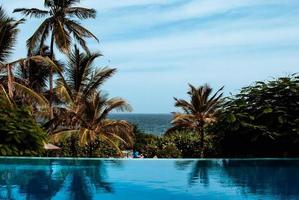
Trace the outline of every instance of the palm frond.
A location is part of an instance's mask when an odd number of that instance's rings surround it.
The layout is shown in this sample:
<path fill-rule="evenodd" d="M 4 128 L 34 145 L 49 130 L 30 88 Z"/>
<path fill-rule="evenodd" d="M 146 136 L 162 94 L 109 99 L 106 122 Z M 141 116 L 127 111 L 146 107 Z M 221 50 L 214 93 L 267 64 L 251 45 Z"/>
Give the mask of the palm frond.
<path fill-rule="evenodd" d="M 37 93 L 31 89 L 23 85 L 16 82 L 14 82 L 14 85 L 16 89 L 17 90 L 23 94 L 27 95 L 29 99 L 34 99 L 34 101 L 38 103 L 40 106 L 44 107 L 48 107 L 49 105 L 49 104 L 46 98 L 41 95 Z"/>
<path fill-rule="evenodd" d="M 69 15 L 71 17 L 75 16 L 79 18 L 79 19 L 83 19 L 94 18 L 96 17 L 96 11 L 95 9 L 91 9 L 79 7 L 69 7 L 71 8 L 67 8 L 66 11 L 67 15 Z"/>
<path fill-rule="evenodd" d="M 29 60 L 34 60 L 35 62 L 39 62 L 43 63 L 48 66 L 53 68 L 56 72 L 61 72 L 62 70 L 57 64 L 48 57 L 45 57 L 37 55 L 38 56 L 33 56 L 29 57 Z"/>
<path fill-rule="evenodd" d="M 88 96 L 97 89 L 108 79 L 116 73 L 116 69 L 114 68 L 103 68 L 95 71 L 94 75 L 92 76 L 90 81 L 86 87 L 86 89 L 82 92 L 87 96 Z"/>
<path fill-rule="evenodd" d="M 81 0 L 65 0 L 63 3 L 65 4 L 62 6 L 66 7 L 70 7 L 76 4 L 80 3 Z"/>
<path fill-rule="evenodd" d="M 108 137 L 102 134 L 100 135 L 100 139 L 106 142 L 117 150 L 118 153 L 122 156 L 123 155 L 121 150 L 117 144 L 112 140 Z"/>
<path fill-rule="evenodd" d="M 83 47 L 86 52 L 89 52 L 86 42 L 83 38 L 93 38 L 98 41 L 97 37 L 77 22 L 73 20 L 69 19 L 69 17 L 76 17 L 80 19 L 95 18 L 96 16 L 96 11 L 93 9 L 84 8 L 80 7 L 73 7 L 75 4 L 80 2 L 80 0 L 44 0 L 44 6 L 49 10 L 42 10 L 35 8 L 28 9 L 26 8 L 19 8 L 14 10 L 14 12 L 18 12 L 26 16 L 40 18 L 48 16 L 50 17 L 46 19 L 27 42 L 29 53 L 37 47 L 41 48 L 51 32 L 55 43 L 58 49 L 65 54 L 69 53 L 70 46 L 73 38 Z M 53 41 L 51 38 L 51 42 Z"/>
<path fill-rule="evenodd" d="M 0 99 L 4 101 L 4 102 L 1 103 L 5 103 L 6 106 L 12 107 L 13 105 L 13 103 L 10 98 L 3 86 L 3 85 L 0 84 Z"/>
<path fill-rule="evenodd" d="M 104 134 L 109 136 L 109 135 L 119 140 L 125 144 L 133 145 L 133 137 L 134 133 L 133 130 L 133 126 L 128 122 L 124 120 L 113 120 L 105 119 L 107 120 L 102 120 L 101 125 L 96 129 L 100 129 L 103 133 Z"/>
<path fill-rule="evenodd" d="M 31 17 L 40 18 L 44 17 L 48 15 L 49 15 L 49 11 L 37 9 L 38 8 L 33 8 L 29 9 L 25 8 L 17 8 L 19 9 L 14 9 L 13 13 L 21 13 L 23 15 Z"/>
<path fill-rule="evenodd" d="M 185 111 L 187 113 L 195 113 L 196 111 L 193 106 L 193 105 L 182 99 L 180 99 L 174 98 L 175 102 L 175 106 L 178 107 L 179 107 Z"/>
<path fill-rule="evenodd" d="M 66 54 L 70 53 L 69 52 L 71 41 L 71 39 L 68 31 L 66 31 L 62 22 L 58 20 L 57 19 L 53 25 L 54 26 L 53 30 L 54 34 L 55 42 L 57 46 L 60 51 Z"/>
<path fill-rule="evenodd" d="M 132 110 L 132 108 L 128 102 L 121 98 L 117 97 L 113 98 L 112 98 L 108 100 L 106 104 L 107 104 L 107 106 L 106 110 L 109 112 L 113 110 L 113 111 L 122 112 L 126 111 L 131 112 Z"/>
<path fill-rule="evenodd" d="M 121 98 L 112 98 L 108 100 L 106 100 L 105 105 L 105 107 L 103 111 L 97 120 L 97 122 L 99 122 L 107 117 L 111 111 L 121 112 L 128 111 L 126 112 L 131 112 L 133 109 L 129 103 Z M 98 105 L 100 105 L 99 103 Z"/>
<path fill-rule="evenodd" d="M 18 25 L 24 22 L 24 20 L 15 21 L 14 19 L 7 17 L 5 13 L 2 8 L 1 6 L 0 8 L 0 63 L 6 62 L 8 59 L 14 47 L 16 40 L 17 35 L 19 31 L 17 28 Z"/>
<path fill-rule="evenodd" d="M 64 85 L 60 85 L 58 86 L 57 86 L 55 90 L 59 98 L 64 102 L 68 104 L 72 104 L 73 103 L 73 99 L 71 95 L 68 91 L 66 87 Z"/>
<path fill-rule="evenodd" d="M 67 29 L 70 33 L 72 33 L 74 38 L 87 53 L 90 53 L 89 49 L 86 44 L 86 42 L 83 37 L 92 38 L 96 39 L 97 42 L 99 42 L 98 38 L 93 34 L 85 28 L 80 25 L 79 23 L 72 20 L 68 20 L 67 18 L 65 25 Z"/>
<path fill-rule="evenodd" d="M 73 50 L 69 56 L 69 59 L 68 64 L 66 70 L 66 74 L 67 78 L 66 82 L 70 84 L 73 89 L 77 92 L 81 92 L 81 88 L 85 87 L 85 86 L 90 79 L 90 75 L 92 70 L 92 66 L 95 59 L 102 55 L 98 53 L 92 53 L 88 54 L 84 53 L 80 53 L 79 49 L 75 46 L 74 50 Z"/>
<path fill-rule="evenodd" d="M 222 100 L 222 93 L 219 93 L 223 90 L 223 86 L 215 93 L 211 96 L 213 90 L 210 86 L 206 84 L 197 88 L 189 83 L 189 90 L 187 94 L 190 96 L 190 102 L 185 101 L 187 100 L 173 98 L 175 99 L 175 106 L 183 109 L 184 113 L 174 113 L 172 122 L 172 127 L 166 132 L 168 133 L 172 132 L 176 130 L 187 129 L 202 131 L 205 124 L 212 123 L 216 120 L 215 114 L 217 111 Z"/>
<path fill-rule="evenodd" d="M 36 46 L 41 46 L 44 42 L 47 37 L 48 37 L 51 23 L 52 18 L 45 19 L 42 23 L 34 33 L 27 41 L 27 46 L 29 53 L 30 55 L 33 49 L 34 50 Z"/>
<path fill-rule="evenodd" d="M 50 142 L 58 143 L 59 142 L 69 138 L 74 135 L 78 135 L 79 134 L 79 130 L 59 130 L 59 131 L 52 133 L 49 138 Z"/>

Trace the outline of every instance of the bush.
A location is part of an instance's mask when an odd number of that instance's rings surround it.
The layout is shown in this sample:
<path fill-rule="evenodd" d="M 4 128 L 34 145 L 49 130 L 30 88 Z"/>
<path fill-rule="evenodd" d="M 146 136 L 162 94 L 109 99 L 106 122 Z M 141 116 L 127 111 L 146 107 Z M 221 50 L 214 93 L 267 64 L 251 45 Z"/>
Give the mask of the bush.
<path fill-rule="evenodd" d="M 299 77 L 295 75 L 288 77 L 283 77 L 266 82 L 258 82 L 251 86 L 243 88 L 239 94 L 227 100 L 221 113 L 220 112 L 219 120 L 212 129 L 218 136 L 219 150 L 223 156 L 255 156 L 253 157 L 299 156 Z"/>
<path fill-rule="evenodd" d="M 137 126 L 135 126 L 134 134 L 135 134 L 134 150 L 136 150 L 140 152 L 144 157 L 148 158 L 152 158 L 156 156 L 159 158 L 177 158 L 181 157 L 181 153 L 178 149 L 174 143 L 166 139 L 165 137 L 161 136 L 157 136 L 150 134 L 148 134 L 144 133 L 137 128 Z"/>
<path fill-rule="evenodd" d="M 29 113 L 27 109 L 22 107 L 20 108 L 15 108 L 3 103 L 0 98 L 0 155 L 5 156 L 34 156 L 41 155 L 43 151 L 43 141 L 45 140 L 46 134 L 35 121 Z"/>
<path fill-rule="evenodd" d="M 175 145 L 180 151 L 182 155 L 182 157 L 187 158 L 195 158 L 200 157 L 200 139 L 198 134 L 190 132 L 185 131 L 181 131 L 179 132 L 175 132 L 166 136 L 165 135 L 165 139 L 170 141 L 174 143 Z"/>
<path fill-rule="evenodd" d="M 77 138 L 76 137 L 75 150 L 78 157 L 99 157 L 106 158 L 113 157 L 117 157 L 119 156 L 119 152 L 113 147 L 105 142 L 99 141 L 93 142 L 95 143 L 91 146 L 93 147 L 87 146 L 80 146 L 79 143 L 79 139 Z M 73 152 L 72 151 L 74 150 L 71 144 L 71 140 L 72 139 L 68 138 L 63 141 L 55 144 L 60 147 L 62 149 L 58 152 L 51 152 L 54 156 L 58 154 L 57 153 L 61 156 L 67 157 L 71 157 L 73 156 Z M 90 155 L 90 149 L 88 148 L 92 148 L 92 155 Z"/>

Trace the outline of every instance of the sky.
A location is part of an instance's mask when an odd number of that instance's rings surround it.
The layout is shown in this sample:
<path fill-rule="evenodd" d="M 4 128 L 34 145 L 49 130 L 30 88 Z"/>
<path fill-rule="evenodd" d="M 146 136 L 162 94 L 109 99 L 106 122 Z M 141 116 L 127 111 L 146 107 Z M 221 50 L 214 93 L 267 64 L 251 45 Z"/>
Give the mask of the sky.
<path fill-rule="evenodd" d="M 293 0 L 81 0 L 80 6 L 97 9 L 97 18 L 93 20 L 85 20 L 80 23 L 90 30 L 100 39 L 99 43 L 88 39 L 88 45 L 92 51 L 99 51 L 105 55 L 96 62 L 96 67 L 110 66 L 118 68 L 118 73 L 104 84 L 103 89 L 112 97 L 118 96 L 126 99 L 134 108 L 134 113 L 167 113 L 178 110 L 174 107 L 173 97 L 187 98 L 188 83 L 198 86 L 207 83 L 216 89 L 225 85 L 225 95 L 236 94 L 241 88 L 259 80 L 266 80 L 299 72 L 299 0 Z M 21 26 L 21 30 L 14 54 L 11 59 L 26 56 L 26 41 L 42 21 L 41 19 L 28 19 L 25 24 Z M 17 19 L 21 16 L 17 14 L 10 14 L 15 7 L 33 7 L 42 8 L 44 0 L 0 0 L 0 4 L 6 9 L 9 14 Z"/>

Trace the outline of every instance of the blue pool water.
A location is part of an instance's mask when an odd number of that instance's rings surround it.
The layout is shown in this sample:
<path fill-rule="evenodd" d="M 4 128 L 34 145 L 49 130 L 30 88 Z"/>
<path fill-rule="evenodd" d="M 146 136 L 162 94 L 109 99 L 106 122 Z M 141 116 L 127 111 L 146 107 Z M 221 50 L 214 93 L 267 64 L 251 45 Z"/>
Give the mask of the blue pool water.
<path fill-rule="evenodd" d="M 12 159 L 2 158 L 0 161 L 0 199 L 33 199 L 42 200 L 55 199 L 59 200 L 68 199 L 86 200 L 93 199 L 102 199 L 109 200 L 124 199 L 135 200 L 139 199 L 146 200 L 152 199 L 159 200 L 211 200 L 215 199 L 220 200 L 240 199 L 257 200 L 286 200 L 299 199 L 299 160 L 224 160 L 220 159 L 214 160 L 90 160 L 26 159 Z"/>

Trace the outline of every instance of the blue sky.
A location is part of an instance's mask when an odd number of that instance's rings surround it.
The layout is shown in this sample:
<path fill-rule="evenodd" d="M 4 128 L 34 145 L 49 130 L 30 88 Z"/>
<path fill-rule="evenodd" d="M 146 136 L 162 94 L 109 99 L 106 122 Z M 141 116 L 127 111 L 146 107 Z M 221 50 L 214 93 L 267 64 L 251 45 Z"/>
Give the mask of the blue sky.
<path fill-rule="evenodd" d="M 197 85 L 208 83 L 215 88 L 225 85 L 225 94 L 238 92 L 240 88 L 258 80 L 266 80 L 276 76 L 287 75 L 291 73 L 299 72 L 299 0 L 293 0 L 140 0 L 82 0 L 80 5 L 95 8 L 98 12 L 97 19 L 81 22 L 100 38 L 100 44 L 90 40 L 89 45 L 92 50 L 100 51 L 106 56 L 97 62 L 97 66 L 104 66 L 109 65 L 118 68 L 118 73 L 104 85 L 104 90 L 109 92 L 110 96 L 120 96 L 128 100 L 134 108 L 134 113 L 168 113 L 176 110 L 173 105 L 173 97 L 186 98 L 187 84 L 191 83 Z M 25 42 L 42 21 L 38 19 L 27 21 L 22 27 L 15 53 L 11 59 L 26 55 Z M 0 0 L 0 4 L 10 12 L 16 7 L 42 7 L 43 0 Z M 14 18 L 19 18 L 19 15 L 14 14 Z"/>

